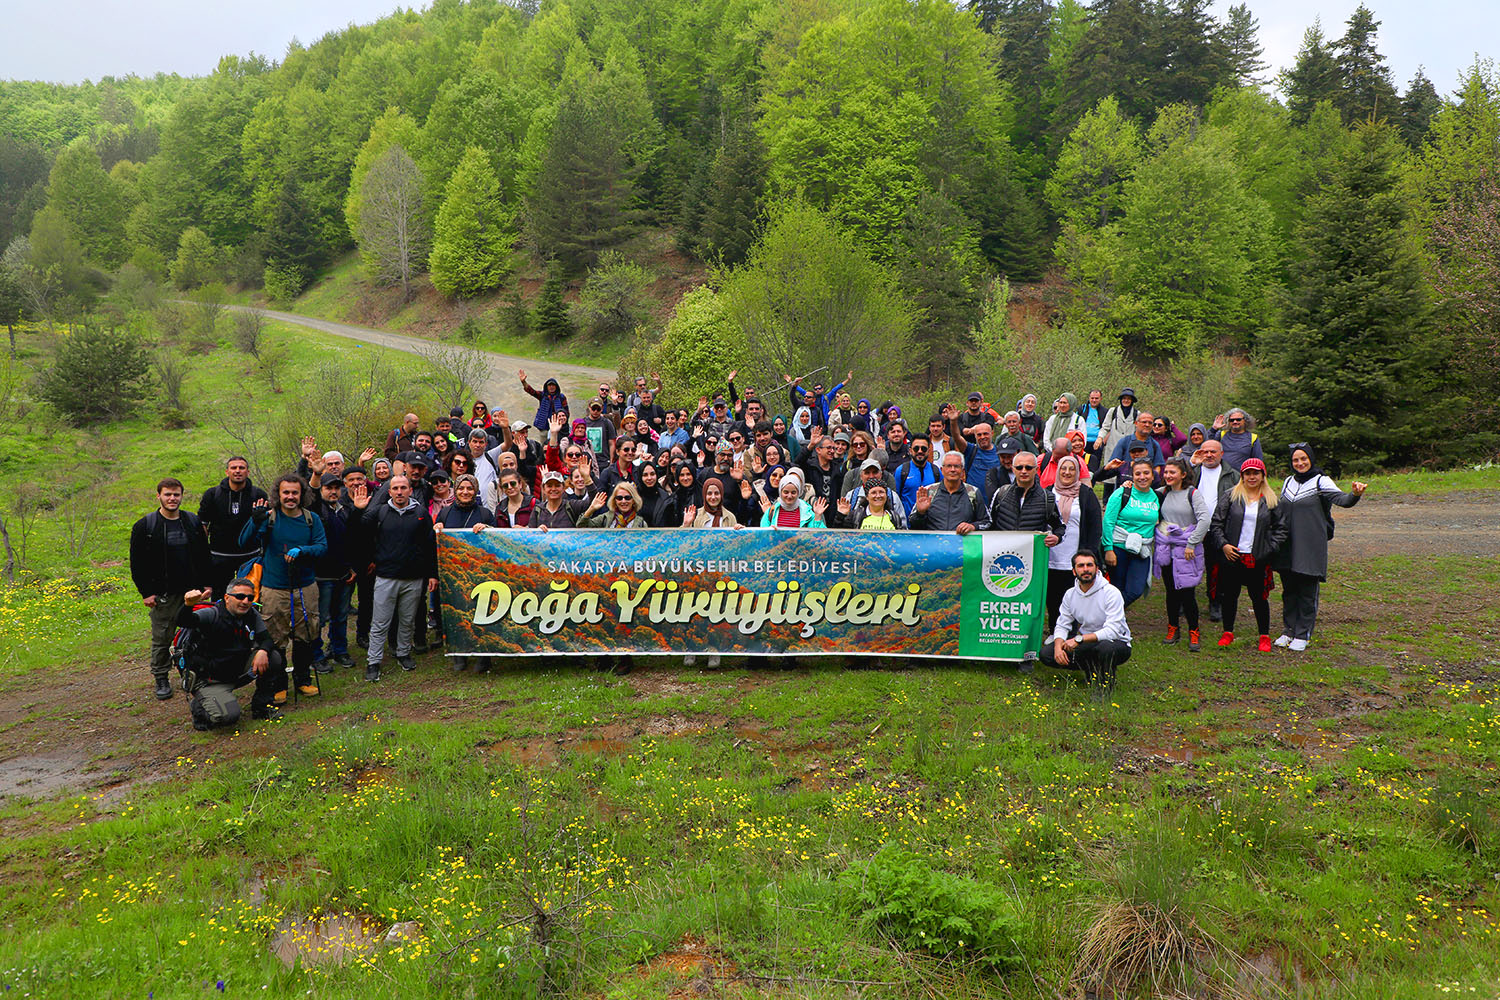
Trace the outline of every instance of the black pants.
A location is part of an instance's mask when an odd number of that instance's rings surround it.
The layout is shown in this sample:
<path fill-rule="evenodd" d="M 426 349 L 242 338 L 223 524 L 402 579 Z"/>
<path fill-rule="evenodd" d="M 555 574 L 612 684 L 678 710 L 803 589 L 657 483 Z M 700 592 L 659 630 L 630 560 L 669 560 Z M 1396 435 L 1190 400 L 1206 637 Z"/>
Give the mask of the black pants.
<path fill-rule="evenodd" d="M 1049 636 L 1055 625 L 1062 600 L 1075 581 L 1074 575 L 1070 569 L 1055 569 L 1049 568 L 1047 580 L 1047 632 Z"/>
<path fill-rule="evenodd" d="M 285 659 L 279 650 L 272 650 L 269 654 L 269 664 L 266 670 L 258 676 L 248 669 L 235 685 L 236 688 L 253 682 L 252 709 L 257 712 L 262 712 L 273 705 L 275 694 L 286 689 Z"/>
<path fill-rule="evenodd" d="M 1320 581 L 1318 577 L 1283 570 L 1281 576 L 1283 591 L 1283 608 L 1284 634 L 1294 639 L 1310 640 L 1316 621 L 1319 603 Z"/>
<path fill-rule="evenodd" d="M 1081 644 L 1068 653 L 1069 662 L 1065 669 L 1080 669 L 1090 674 L 1102 667 L 1109 669 L 1116 668 L 1128 661 L 1131 654 L 1131 644 L 1118 640 L 1102 640 L 1095 643 Z M 1050 667 L 1057 667 L 1054 642 L 1049 639 L 1044 641 L 1040 653 L 1040 660 Z"/>
<path fill-rule="evenodd" d="M 358 603 L 356 618 L 356 641 L 359 646 L 366 647 L 368 643 L 374 600 L 373 594 L 375 577 L 373 573 L 358 571 L 356 575 L 355 590 Z"/>
<path fill-rule="evenodd" d="M 1220 568 L 1219 583 L 1224 632 L 1233 632 L 1237 615 L 1237 605 L 1242 588 L 1248 592 L 1260 635 L 1268 635 L 1270 626 L 1270 611 L 1266 587 L 1267 573 L 1263 567 L 1247 568 L 1240 562 L 1226 563 Z"/>
<path fill-rule="evenodd" d="M 1199 607 L 1196 596 L 1196 586 L 1178 589 L 1174 589 L 1172 566 L 1168 564 L 1162 567 L 1162 579 L 1166 593 L 1166 607 L 1170 626 L 1179 626 L 1181 617 L 1185 614 L 1190 630 L 1195 631 L 1199 630 Z"/>
<path fill-rule="evenodd" d="M 212 588 L 212 595 L 214 599 L 221 598 L 237 574 L 238 568 L 251 558 L 253 554 L 230 556 L 211 556 L 211 573 L 207 585 Z"/>

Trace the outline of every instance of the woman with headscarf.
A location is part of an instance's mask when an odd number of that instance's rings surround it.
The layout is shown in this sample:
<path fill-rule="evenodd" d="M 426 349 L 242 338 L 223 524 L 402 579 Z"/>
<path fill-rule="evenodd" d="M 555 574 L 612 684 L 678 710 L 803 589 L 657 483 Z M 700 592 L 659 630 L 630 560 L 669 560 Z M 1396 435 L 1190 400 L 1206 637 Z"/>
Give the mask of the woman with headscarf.
<path fill-rule="evenodd" d="M 1071 453 L 1058 459 L 1056 466 L 1056 478 L 1051 488 L 1053 499 L 1064 527 L 1060 542 L 1048 549 L 1048 574 L 1047 601 L 1049 630 L 1055 623 L 1062 599 L 1075 582 L 1072 567 L 1073 556 L 1080 548 L 1098 554 L 1101 550 L 1102 524 L 1102 508 L 1097 496 L 1084 482 L 1087 470 L 1085 461 Z"/>
<path fill-rule="evenodd" d="M 791 529 L 811 527 L 824 528 L 823 514 L 827 507 L 827 501 L 820 496 L 811 505 L 802 498 L 804 484 L 799 470 L 789 470 L 783 477 L 775 499 L 768 497 L 762 500 L 763 516 L 760 527 L 768 528 Z"/>
<path fill-rule="evenodd" d="M 1306 650 L 1316 623 L 1320 585 L 1326 578 L 1328 541 L 1333 537 L 1332 506 L 1353 507 L 1365 493 L 1367 485 L 1359 480 L 1352 483 L 1350 492 L 1344 492 L 1317 466 L 1311 446 L 1303 441 L 1289 446 L 1292 474 L 1283 484 L 1280 498 L 1288 533 L 1286 543 L 1277 554 L 1275 562 L 1283 585 L 1283 633 L 1273 644 L 1297 651 Z"/>
<path fill-rule="evenodd" d="M 857 401 L 853 415 L 846 428 L 848 430 L 863 430 L 874 434 L 873 424 L 874 418 L 871 413 L 871 404 L 869 400 L 863 398 Z"/>
<path fill-rule="evenodd" d="M 690 461 L 674 462 L 671 468 L 670 477 L 674 499 L 679 511 L 685 513 L 691 507 L 698 505 L 700 495 L 699 482 L 696 465 Z"/>
<path fill-rule="evenodd" d="M 641 503 L 633 483 L 629 481 L 620 481 L 613 486 L 607 498 L 604 493 L 597 493 L 578 522 L 579 527 L 592 528 L 647 528 L 647 523 L 640 513 Z"/>
<path fill-rule="evenodd" d="M 1195 466 L 1201 464 L 1201 458 L 1197 455 L 1198 450 L 1208 437 L 1208 431 L 1203 423 L 1192 423 L 1187 434 L 1187 441 L 1180 452 Z"/>
<path fill-rule="evenodd" d="M 1070 440 L 1066 437 L 1059 437 L 1053 441 L 1052 451 L 1046 456 L 1045 463 L 1040 472 L 1038 481 L 1042 487 L 1049 488 L 1053 485 L 1056 475 L 1056 464 L 1059 459 L 1071 452 Z"/>
<path fill-rule="evenodd" d="M 880 423 L 880 433 L 876 436 L 883 440 L 889 438 L 889 429 L 894 424 L 899 424 L 909 432 L 910 428 L 904 418 L 903 413 L 899 405 L 892 404 L 887 406 Z"/>
<path fill-rule="evenodd" d="M 1187 436 L 1182 433 L 1168 417 L 1158 415 L 1154 416 L 1151 436 L 1161 449 L 1163 456 L 1169 458 L 1176 454 L 1188 441 Z"/>
<path fill-rule="evenodd" d="M 778 444 L 785 452 L 789 447 L 789 425 L 784 415 L 777 414 L 772 417 L 772 441 Z"/>
<path fill-rule="evenodd" d="M 477 533 L 495 525 L 493 513 L 479 502 L 479 484 L 477 478 L 468 474 L 459 474 L 453 481 L 453 503 L 445 508 L 435 523 L 439 531 L 451 531 L 470 530 Z"/>
<path fill-rule="evenodd" d="M 1205 494 L 1192 485 L 1192 466 L 1183 456 L 1167 459 L 1163 469 L 1164 487 L 1159 490 L 1161 519 L 1157 526 L 1154 564 L 1156 576 L 1164 582 L 1168 620 L 1166 645 L 1179 642 L 1181 618 L 1186 616 L 1190 651 L 1198 651 L 1200 647 L 1199 608 L 1196 596 L 1196 586 L 1205 576 L 1205 554 L 1203 543 L 1208 533 L 1212 516 L 1212 508 Z"/>
<path fill-rule="evenodd" d="M 1053 441 L 1075 430 L 1082 434 L 1086 434 L 1086 424 L 1083 417 L 1077 411 L 1076 397 L 1071 393 L 1063 393 L 1054 402 L 1054 413 L 1047 419 L 1042 432 L 1041 442 Z"/>
<path fill-rule="evenodd" d="M 551 416 L 555 413 L 567 414 L 569 410 L 568 402 L 561 390 L 559 382 L 554 378 L 546 379 L 542 390 L 538 391 L 528 383 L 525 371 L 517 371 L 522 387 L 525 392 L 538 400 L 538 409 L 532 424 L 540 431 L 546 434 Z"/>
<path fill-rule="evenodd" d="M 801 406 L 794 412 L 788 435 L 788 444 L 793 463 L 800 460 L 801 456 L 810 446 L 814 423 L 813 412 L 808 406 Z"/>
<path fill-rule="evenodd" d="M 699 494 L 700 506 L 689 505 L 684 512 L 684 525 L 699 528 L 738 528 L 740 524 L 732 510 L 725 506 L 726 483 L 731 481 L 711 474 L 702 481 Z"/>
<path fill-rule="evenodd" d="M 1272 558 L 1287 540 L 1285 513 L 1276 494 L 1266 488 L 1264 463 L 1259 458 L 1249 458 L 1240 465 L 1240 481 L 1218 500 L 1210 527 L 1209 540 L 1223 554 L 1224 562 L 1219 573 L 1219 589 L 1224 631 L 1217 645 L 1225 648 L 1233 643 L 1238 598 L 1242 588 L 1248 591 L 1260 633 L 1259 650 L 1268 653 L 1273 646 L 1269 635 L 1270 615 L 1268 598 L 1272 585 Z"/>
<path fill-rule="evenodd" d="M 1089 459 L 1085 432 L 1080 430 L 1072 430 L 1067 433 L 1066 438 L 1069 443 L 1069 453 L 1080 463 L 1081 479 L 1085 486 L 1092 486 L 1092 473 L 1089 467 Z"/>
<path fill-rule="evenodd" d="M 388 482 L 392 474 L 392 466 L 389 458 L 379 457 L 372 462 L 369 478 L 373 480 L 377 487 Z"/>
<path fill-rule="evenodd" d="M 657 466 L 651 463 L 644 463 L 636 468 L 634 478 L 637 492 L 640 497 L 640 512 L 650 527 L 663 528 L 675 528 L 681 525 L 681 516 L 677 509 L 673 493 L 660 480 Z"/>
<path fill-rule="evenodd" d="M 1038 398 L 1034 393 L 1026 393 L 1017 403 L 1016 409 L 1021 419 L 1022 431 L 1031 437 L 1034 443 L 1042 444 L 1044 440 L 1043 433 L 1046 420 L 1037 410 Z"/>

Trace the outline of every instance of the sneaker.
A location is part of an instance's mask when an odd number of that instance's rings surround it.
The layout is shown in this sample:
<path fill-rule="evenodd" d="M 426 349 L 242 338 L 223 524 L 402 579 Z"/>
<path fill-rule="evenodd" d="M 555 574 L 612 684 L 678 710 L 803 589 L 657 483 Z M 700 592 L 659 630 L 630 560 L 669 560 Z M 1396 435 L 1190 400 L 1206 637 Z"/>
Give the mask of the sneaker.
<path fill-rule="evenodd" d="M 1234 632 L 1225 631 L 1216 645 L 1223 647 L 1228 647 L 1234 642 Z"/>
<path fill-rule="evenodd" d="M 425 641 L 413 643 L 412 650 L 412 654 L 421 655 L 429 652 L 429 644 Z"/>
<path fill-rule="evenodd" d="M 170 700 L 173 696 L 173 690 L 168 676 L 160 676 L 155 679 L 154 697 L 160 701 Z"/>
<path fill-rule="evenodd" d="M 1168 625 L 1165 639 L 1163 640 L 1163 644 L 1170 645 L 1176 644 L 1180 638 L 1180 630 L 1179 626 L 1173 625 Z"/>
<path fill-rule="evenodd" d="M 1268 635 L 1262 635 L 1259 637 L 1258 652 L 1270 652 L 1272 648 L 1272 641 Z"/>
<path fill-rule="evenodd" d="M 1273 645 L 1276 647 L 1287 647 L 1292 641 L 1291 637 L 1286 634 L 1282 634 L 1274 641 Z"/>
<path fill-rule="evenodd" d="M 252 709 L 252 718 L 256 720 L 273 721 L 277 721 L 284 718 L 284 714 L 274 706 L 269 706 L 264 709 Z"/>
<path fill-rule="evenodd" d="M 1189 650 L 1195 652 L 1200 650 L 1200 631 L 1196 629 L 1191 629 L 1188 634 L 1189 636 Z"/>
<path fill-rule="evenodd" d="M 337 667 L 337 660 L 330 658 L 326 658 L 316 662 L 312 665 L 318 674 L 328 674 L 334 672 Z"/>
<path fill-rule="evenodd" d="M 381 678 L 381 665 L 378 663 L 369 663 L 365 672 L 365 680 L 369 682 L 378 682 Z"/>
<path fill-rule="evenodd" d="M 396 655 L 396 663 L 405 671 L 414 671 L 417 667 L 410 655 Z"/>
<path fill-rule="evenodd" d="M 1308 640 L 1299 638 L 1291 640 L 1288 645 L 1290 650 L 1299 652 L 1307 650 L 1308 645 Z"/>
<path fill-rule="evenodd" d="M 317 696 L 321 693 L 319 686 L 312 684 L 304 684 L 296 686 L 299 694 L 304 697 L 312 697 Z"/>
<path fill-rule="evenodd" d="M 351 655 L 346 651 L 335 655 L 333 658 L 334 662 L 346 667 L 350 667 L 354 665 L 354 661 Z"/>

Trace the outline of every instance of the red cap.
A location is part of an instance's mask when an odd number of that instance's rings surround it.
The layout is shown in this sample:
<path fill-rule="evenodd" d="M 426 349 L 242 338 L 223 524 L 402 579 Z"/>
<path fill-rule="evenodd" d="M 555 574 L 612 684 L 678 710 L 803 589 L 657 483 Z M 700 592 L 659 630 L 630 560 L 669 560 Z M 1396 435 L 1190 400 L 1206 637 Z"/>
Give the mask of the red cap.
<path fill-rule="evenodd" d="M 1264 475 L 1266 471 L 1265 465 L 1261 459 L 1251 457 L 1245 460 L 1240 467 L 1240 472 L 1242 473 L 1248 470 L 1255 470 L 1260 472 Z"/>

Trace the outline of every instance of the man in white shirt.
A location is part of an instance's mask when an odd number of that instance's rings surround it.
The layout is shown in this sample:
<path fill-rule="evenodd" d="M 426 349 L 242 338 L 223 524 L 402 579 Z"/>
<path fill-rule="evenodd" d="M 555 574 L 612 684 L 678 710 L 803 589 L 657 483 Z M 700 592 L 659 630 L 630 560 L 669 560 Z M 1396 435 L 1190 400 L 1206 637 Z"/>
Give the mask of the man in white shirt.
<path fill-rule="evenodd" d="M 1199 447 L 1194 457 L 1198 463 L 1194 484 L 1205 496 L 1211 511 L 1215 508 L 1219 500 L 1239 482 L 1239 473 L 1223 464 L 1223 445 L 1216 439 L 1209 438 Z M 1205 570 L 1207 595 L 1209 599 L 1209 620 L 1216 622 L 1222 619 L 1219 584 L 1219 573 L 1225 563 L 1222 553 L 1212 546 L 1206 546 L 1205 551 L 1206 565 Z"/>
<path fill-rule="evenodd" d="M 1087 549 L 1080 549 L 1073 557 L 1074 586 L 1064 595 L 1050 644 L 1044 643 L 1040 653 L 1041 661 L 1049 666 L 1083 670 L 1091 682 L 1098 680 L 1101 686 L 1094 689 L 1095 700 L 1101 700 L 1105 691 L 1113 691 L 1116 668 L 1128 660 L 1131 654 L 1131 638 L 1121 592 L 1100 574 L 1096 554 Z"/>

